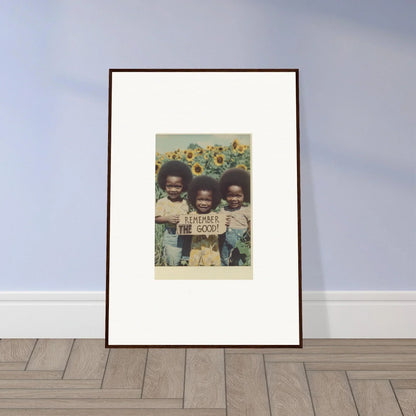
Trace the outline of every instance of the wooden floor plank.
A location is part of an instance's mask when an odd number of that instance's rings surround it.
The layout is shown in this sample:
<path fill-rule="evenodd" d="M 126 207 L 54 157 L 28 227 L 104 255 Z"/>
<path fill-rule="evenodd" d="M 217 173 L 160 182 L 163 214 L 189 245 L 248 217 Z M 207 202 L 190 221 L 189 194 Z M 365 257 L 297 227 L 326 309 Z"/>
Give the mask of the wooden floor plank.
<path fill-rule="evenodd" d="M 415 416 L 416 414 L 416 390 L 401 389 L 396 391 L 396 396 L 404 416 Z"/>
<path fill-rule="evenodd" d="M 403 345 L 371 346 L 371 345 L 352 346 L 335 345 L 333 346 L 306 346 L 300 349 L 296 348 L 228 348 L 225 350 L 226 354 L 233 353 L 242 354 L 246 353 L 251 354 L 255 353 L 260 354 L 293 354 L 303 355 L 306 354 L 315 354 L 319 355 L 324 354 L 412 354 L 416 354 L 416 345 L 411 346 Z"/>
<path fill-rule="evenodd" d="M 182 408 L 182 399 L 101 399 L 76 399 L 0 399 L 0 408 L 23 408 L 27 409 L 34 408 L 42 409 L 47 408 L 60 409 L 74 409 L 78 408 L 81 409 L 102 408 L 106 409 L 139 408 L 145 409 L 158 408 Z"/>
<path fill-rule="evenodd" d="M 21 399 L 71 399 L 92 398 L 96 399 L 103 398 L 115 398 L 119 399 L 124 398 L 139 398 L 141 395 L 141 390 L 137 389 L 102 389 L 98 388 L 94 389 L 58 389 L 52 388 L 54 389 L 0 389 L 0 399 L 12 399 L 16 398 Z"/>
<path fill-rule="evenodd" d="M 37 339 L 0 339 L 0 362 L 13 362 L 22 361 L 27 362 L 33 349 Z"/>
<path fill-rule="evenodd" d="M 105 348 L 104 340 L 100 339 L 77 339 L 74 343 L 71 354 L 69 358 L 66 370 L 64 374 L 64 379 L 102 379 L 104 372 L 109 350 Z"/>
<path fill-rule="evenodd" d="M 347 371 L 347 375 L 350 380 L 354 379 L 361 380 L 377 380 L 400 379 L 416 379 L 416 371 Z"/>
<path fill-rule="evenodd" d="M 416 346 L 416 338 L 406 339 L 368 339 L 364 338 L 356 339 L 330 339 L 303 339 L 303 346 L 341 346 L 339 345 L 348 346 L 407 346 Z"/>
<path fill-rule="evenodd" d="M 304 354 L 265 354 L 266 361 L 271 362 L 337 362 L 341 361 L 346 362 L 366 363 L 373 362 L 392 362 L 396 363 L 405 362 L 416 362 L 416 354 L 312 354 L 306 353 Z"/>
<path fill-rule="evenodd" d="M 351 380 L 351 386 L 359 413 L 366 416 L 402 416 L 401 411 L 390 384 L 387 380 Z"/>
<path fill-rule="evenodd" d="M 0 371 L 0 379 L 3 380 L 42 380 L 49 379 L 54 380 L 62 378 L 63 372 L 61 371 Z"/>
<path fill-rule="evenodd" d="M 271 411 L 272 415 L 299 416 L 314 416 L 314 413 L 312 404 L 305 372 L 303 364 L 299 363 L 267 363 L 266 368 L 270 401 Z"/>
<path fill-rule="evenodd" d="M 1 363 L 0 364 L 0 371 L 8 371 L 25 370 L 26 366 L 26 362 L 3 362 Z"/>
<path fill-rule="evenodd" d="M 236 348 L 232 347 L 234 348 L 225 348 L 225 354 L 282 354 L 289 353 L 293 354 L 297 353 L 301 353 L 306 349 L 296 348 Z"/>
<path fill-rule="evenodd" d="M 55 380 L 28 380 L 16 379 L 14 380 L 0 380 L 0 389 L 38 389 L 36 390 L 45 389 L 69 389 L 96 388 L 100 388 L 102 381 L 100 380 L 63 380 L 59 379 Z"/>
<path fill-rule="evenodd" d="M 312 372 L 307 372 L 311 393 L 311 394 L 316 416 L 358 416 L 354 401 L 345 372 L 339 372 L 335 371 L 327 372 L 314 371 Z"/>
<path fill-rule="evenodd" d="M 391 380 L 391 383 L 394 389 L 415 389 L 416 391 L 416 380 L 414 379 L 410 380 L 404 379 L 402 380 Z"/>
<path fill-rule="evenodd" d="M 145 373 L 143 389 L 143 398 L 183 398 L 185 363 L 185 349 L 173 349 L 153 348 L 149 350 Z"/>
<path fill-rule="evenodd" d="M 226 403 L 225 394 L 224 353 L 223 349 L 192 349 L 187 349 L 186 360 L 185 390 L 184 397 L 184 408 L 226 408 Z"/>
<path fill-rule="evenodd" d="M 106 368 L 102 387 L 107 389 L 114 388 L 142 389 L 143 378 L 144 374 L 147 354 L 147 349 L 111 349 Z"/>
<path fill-rule="evenodd" d="M 0 409 L 0 416 L 226 416 L 226 412 L 225 409 L 107 409 L 101 408 L 99 409 Z"/>
<path fill-rule="evenodd" d="M 64 370 L 67 363 L 73 342 L 73 339 L 39 339 L 35 347 L 28 363 L 27 370 L 53 370 L 57 371 Z"/>
<path fill-rule="evenodd" d="M 219 349 L 210 348 L 172 349 L 149 349 L 147 364 L 145 349 L 112 349 L 105 349 L 103 340 L 75 340 L 71 353 L 72 340 L 42 339 L 37 340 L 0 340 L 0 389 L 0 415 L 46 416 L 51 415 L 91 416 L 95 415 L 178 416 L 313 416 L 357 416 L 359 411 L 362 416 L 416 416 L 416 340 L 395 340 L 391 339 L 371 340 L 307 340 L 303 349 L 237 348 Z M 309 387 L 314 398 L 310 399 Z"/>
<path fill-rule="evenodd" d="M 305 362 L 305 367 L 307 371 L 317 370 L 322 371 L 335 371 L 333 370 L 342 371 L 416 371 L 416 363 L 404 362 L 406 363 L 394 363 L 376 362 L 370 363 L 348 362 L 338 361 L 340 362 L 324 362 L 326 363 L 318 362 Z"/>
<path fill-rule="evenodd" d="M 226 378 L 227 400 L 227 416 L 270 416 L 270 410 L 268 396 L 264 363 L 262 355 L 252 354 L 231 354 L 226 357 Z"/>

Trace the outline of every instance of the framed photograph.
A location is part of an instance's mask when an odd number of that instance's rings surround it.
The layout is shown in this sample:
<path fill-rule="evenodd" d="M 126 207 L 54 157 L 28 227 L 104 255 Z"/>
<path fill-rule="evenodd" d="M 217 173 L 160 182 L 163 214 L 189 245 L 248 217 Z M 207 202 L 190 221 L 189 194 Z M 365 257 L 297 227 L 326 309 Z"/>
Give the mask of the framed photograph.
<path fill-rule="evenodd" d="M 299 130 L 298 69 L 199 69 L 111 69 L 109 75 L 109 105 L 106 326 L 106 346 L 111 347 L 203 347 L 302 347 Z"/>

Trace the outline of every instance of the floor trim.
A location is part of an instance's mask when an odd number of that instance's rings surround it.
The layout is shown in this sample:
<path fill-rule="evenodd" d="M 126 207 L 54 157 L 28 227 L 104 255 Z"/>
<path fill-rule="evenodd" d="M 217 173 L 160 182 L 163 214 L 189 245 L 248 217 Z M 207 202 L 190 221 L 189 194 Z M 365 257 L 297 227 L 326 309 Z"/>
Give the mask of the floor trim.
<path fill-rule="evenodd" d="M 304 291 L 303 296 L 303 321 L 305 338 L 416 338 L 416 291 Z M 38 292 L 0 292 L 0 337 L 5 338 L 103 338 L 105 325 L 105 293 L 99 291 L 77 292 Z"/>

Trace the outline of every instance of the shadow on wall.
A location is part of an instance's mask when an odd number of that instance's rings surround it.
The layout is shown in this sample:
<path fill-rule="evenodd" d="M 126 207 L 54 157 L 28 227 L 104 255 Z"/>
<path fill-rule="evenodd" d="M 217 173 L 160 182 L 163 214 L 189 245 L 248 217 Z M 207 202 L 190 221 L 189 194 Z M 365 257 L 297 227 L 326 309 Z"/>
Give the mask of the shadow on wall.
<path fill-rule="evenodd" d="M 349 2 L 335 2 L 331 0 L 316 0 L 312 2 L 308 0 L 281 0 L 277 1 L 273 0 L 265 0 L 264 3 L 269 3 L 277 8 L 285 8 L 300 14 L 327 16 L 328 18 L 341 19 L 345 21 L 349 21 L 366 27 L 384 31 L 410 38 L 416 37 L 416 26 L 414 23 L 414 18 L 416 11 L 416 3 L 411 1 L 399 1 L 400 6 L 396 3 L 385 0 L 368 0 L 359 4 L 359 8 L 355 3 Z"/>
<path fill-rule="evenodd" d="M 311 164 L 311 157 L 309 143 L 309 137 L 307 127 L 307 121 L 306 106 L 303 105 L 302 95 L 300 95 L 299 102 L 301 123 L 300 136 L 301 182 L 301 211 L 302 253 L 302 280 L 303 290 L 307 290 L 312 287 L 315 290 L 324 291 L 325 287 L 322 261 L 321 244 L 320 246 L 318 223 L 313 176 Z M 328 311 L 323 307 L 321 302 L 318 303 L 314 302 L 314 306 L 303 307 L 303 331 L 304 337 L 309 337 L 313 330 L 312 325 L 316 326 L 316 322 L 320 323 L 319 334 L 329 334 L 329 324 Z M 313 315 L 314 319 L 313 323 L 309 323 L 308 315 Z M 313 314 L 310 314 L 310 307 L 317 308 Z M 304 282 L 308 282 L 308 287 L 305 287 Z M 307 209 L 302 209 L 303 207 L 307 207 Z"/>

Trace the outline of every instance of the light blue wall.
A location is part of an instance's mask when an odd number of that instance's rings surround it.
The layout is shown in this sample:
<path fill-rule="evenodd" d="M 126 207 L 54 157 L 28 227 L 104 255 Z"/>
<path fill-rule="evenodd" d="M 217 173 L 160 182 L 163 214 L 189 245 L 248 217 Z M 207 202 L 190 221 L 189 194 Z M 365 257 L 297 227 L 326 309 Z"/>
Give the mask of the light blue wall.
<path fill-rule="evenodd" d="M 413 0 L 319 1 L 225 0 L 72 0 L 30 1 L 4 0 L 0 3 L 0 129 L 1 228 L 0 233 L 0 290 L 105 290 L 107 118 L 108 68 L 179 67 L 300 68 L 303 268 L 304 288 L 310 290 L 416 290 L 415 263 L 415 188 L 416 4 Z"/>

